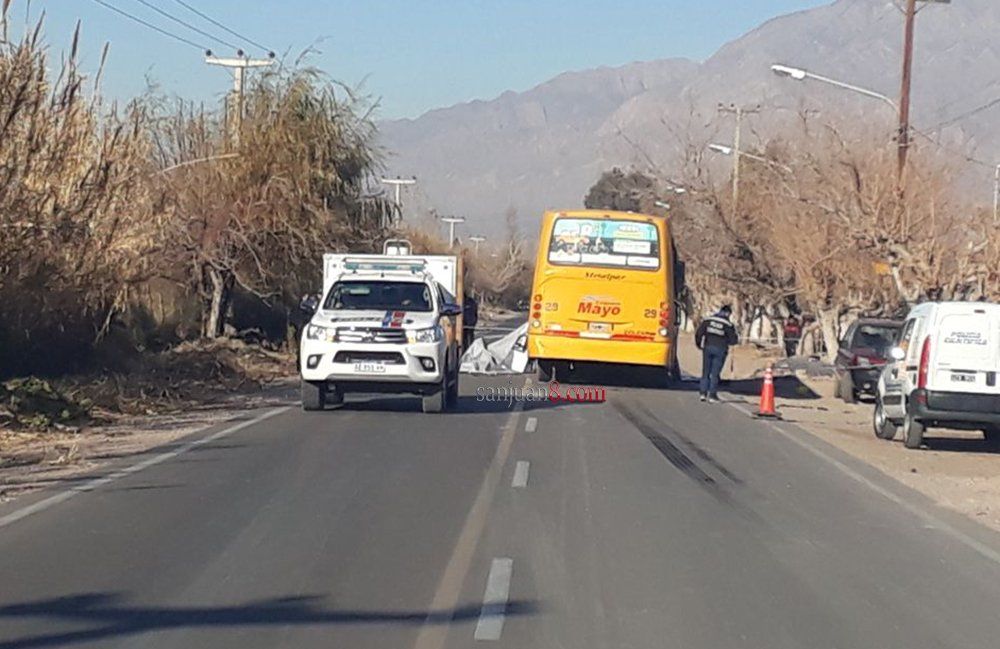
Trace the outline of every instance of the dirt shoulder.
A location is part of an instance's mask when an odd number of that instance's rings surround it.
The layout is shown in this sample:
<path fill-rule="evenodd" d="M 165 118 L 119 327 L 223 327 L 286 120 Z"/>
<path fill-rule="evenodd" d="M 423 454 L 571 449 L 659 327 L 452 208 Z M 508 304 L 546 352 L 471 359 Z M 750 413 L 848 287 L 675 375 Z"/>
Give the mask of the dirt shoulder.
<path fill-rule="evenodd" d="M 796 372 L 794 376 L 779 380 L 777 406 L 784 418 L 946 507 L 953 509 L 1000 532 L 1000 446 L 986 442 L 979 433 L 935 429 L 929 432 L 928 447 L 918 451 L 905 450 L 900 438 L 892 442 L 876 439 L 871 426 L 872 403 L 847 404 L 833 397 L 834 379 Z M 755 349 L 751 346 L 742 346 L 734 350 L 734 371 L 726 370 L 736 389 L 732 391 L 756 405 L 755 392 L 759 391 L 760 380 L 752 380 L 777 354 Z M 694 375 L 700 367 L 700 356 L 690 337 L 686 337 L 679 348 L 683 367 Z"/>
<path fill-rule="evenodd" d="M 19 392 L 0 405 L 0 503 L 52 484 L 70 483 L 112 461 L 143 453 L 151 448 L 167 444 L 199 430 L 234 418 L 252 409 L 287 403 L 297 384 L 294 377 L 294 356 L 232 340 L 221 340 L 208 343 L 190 344 L 144 359 L 126 373 L 104 373 L 40 382 L 46 390 L 36 401 L 47 400 L 28 409 L 24 403 L 36 393 Z M 63 421 L 60 403 L 51 397 L 56 394 L 74 409 L 86 410 L 86 415 Z"/>

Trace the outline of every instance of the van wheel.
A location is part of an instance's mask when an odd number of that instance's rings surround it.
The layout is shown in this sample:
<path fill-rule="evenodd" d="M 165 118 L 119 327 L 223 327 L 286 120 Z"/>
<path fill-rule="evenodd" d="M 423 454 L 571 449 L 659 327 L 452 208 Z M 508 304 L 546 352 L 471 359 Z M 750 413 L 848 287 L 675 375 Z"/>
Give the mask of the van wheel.
<path fill-rule="evenodd" d="M 873 410 L 873 427 L 875 435 L 880 439 L 887 440 L 892 440 L 896 437 L 899 427 L 890 420 L 886 415 L 880 399 L 876 399 L 876 404 Z"/>
<path fill-rule="evenodd" d="M 326 403 L 327 387 L 325 382 L 315 382 L 302 380 L 300 384 L 300 389 L 302 409 L 306 411 L 312 411 L 323 410 Z"/>
<path fill-rule="evenodd" d="M 903 425 L 904 441 L 905 447 L 909 449 L 918 449 L 922 446 L 925 429 L 924 424 L 914 419 L 911 413 L 907 413 L 905 417 Z"/>

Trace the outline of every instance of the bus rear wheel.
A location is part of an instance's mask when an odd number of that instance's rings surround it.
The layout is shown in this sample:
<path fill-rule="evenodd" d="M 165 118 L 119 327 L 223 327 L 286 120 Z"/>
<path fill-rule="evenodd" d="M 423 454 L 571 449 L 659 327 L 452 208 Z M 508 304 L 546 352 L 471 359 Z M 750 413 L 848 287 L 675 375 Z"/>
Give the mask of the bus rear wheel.
<path fill-rule="evenodd" d="M 552 380 L 554 375 L 554 362 L 540 359 L 536 361 L 537 373 L 538 382 L 548 382 Z"/>

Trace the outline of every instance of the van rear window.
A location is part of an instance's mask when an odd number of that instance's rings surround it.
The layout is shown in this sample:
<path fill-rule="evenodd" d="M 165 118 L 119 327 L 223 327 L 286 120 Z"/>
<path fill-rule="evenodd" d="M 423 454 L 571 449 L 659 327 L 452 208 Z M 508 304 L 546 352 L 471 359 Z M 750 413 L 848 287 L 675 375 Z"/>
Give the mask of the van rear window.
<path fill-rule="evenodd" d="M 658 230 L 653 223 L 625 220 L 575 218 L 558 218 L 554 222 L 547 259 L 552 264 L 627 268 L 645 270 L 657 270 L 660 265 L 660 246 Z"/>

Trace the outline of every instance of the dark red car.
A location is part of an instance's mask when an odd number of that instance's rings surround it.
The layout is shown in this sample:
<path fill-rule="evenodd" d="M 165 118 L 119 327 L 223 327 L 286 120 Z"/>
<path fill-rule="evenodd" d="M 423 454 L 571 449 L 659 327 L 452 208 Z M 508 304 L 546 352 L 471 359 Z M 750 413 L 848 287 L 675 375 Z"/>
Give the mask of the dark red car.
<path fill-rule="evenodd" d="M 887 319 L 861 318 L 850 325 L 840 342 L 835 364 L 836 380 L 835 395 L 848 403 L 854 403 L 861 394 L 874 395 L 881 371 L 888 360 L 890 350 L 894 345 L 903 322 Z"/>

